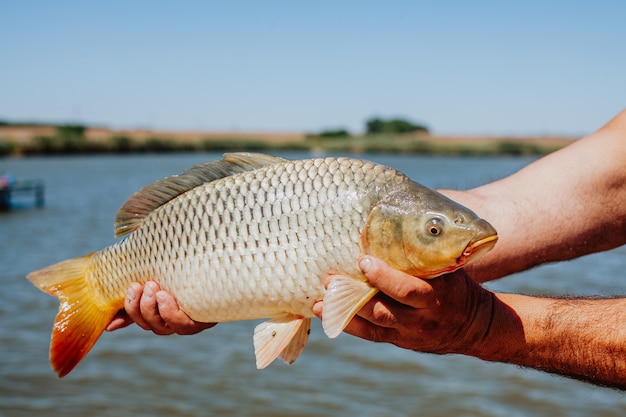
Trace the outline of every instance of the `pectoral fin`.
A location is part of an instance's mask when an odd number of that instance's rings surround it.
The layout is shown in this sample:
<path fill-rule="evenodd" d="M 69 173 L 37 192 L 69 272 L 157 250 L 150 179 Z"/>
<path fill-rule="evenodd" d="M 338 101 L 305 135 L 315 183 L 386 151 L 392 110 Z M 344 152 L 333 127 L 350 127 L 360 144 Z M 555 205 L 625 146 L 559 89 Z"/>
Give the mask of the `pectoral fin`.
<path fill-rule="evenodd" d="M 260 324 L 255 328 L 254 335 L 254 343 L 257 369 L 262 369 L 266 367 L 278 358 L 289 364 L 293 363 L 299 356 L 303 350 L 307 342 L 310 329 L 310 318 L 305 318 L 293 315 L 287 315 Z"/>
<path fill-rule="evenodd" d="M 324 331 L 328 337 L 333 338 L 337 337 L 356 314 L 379 290 L 366 282 L 361 280 L 346 276 L 338 275 L 331 282 L 327 289 L 323 300 L 324 306 L 323 317 L 322 322 Z"/>

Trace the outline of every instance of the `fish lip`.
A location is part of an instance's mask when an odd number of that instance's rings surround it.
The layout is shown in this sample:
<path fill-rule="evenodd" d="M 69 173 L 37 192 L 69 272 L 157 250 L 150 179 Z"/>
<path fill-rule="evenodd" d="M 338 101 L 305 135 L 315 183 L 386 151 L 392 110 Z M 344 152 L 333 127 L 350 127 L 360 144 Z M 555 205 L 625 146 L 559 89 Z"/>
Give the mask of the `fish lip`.
<path fill-rule="evenodd" d="M 459 258 L 459 261 L 464 261 L 465 264 L 469 258 L 476 254 L 476 252 L 481 251 L 485 252 L 491 249 L 495 244 L 498 239 L 498 234 L 494 234 L 489 236 L 476 240 L 471 241 L 466 247 Z"/>

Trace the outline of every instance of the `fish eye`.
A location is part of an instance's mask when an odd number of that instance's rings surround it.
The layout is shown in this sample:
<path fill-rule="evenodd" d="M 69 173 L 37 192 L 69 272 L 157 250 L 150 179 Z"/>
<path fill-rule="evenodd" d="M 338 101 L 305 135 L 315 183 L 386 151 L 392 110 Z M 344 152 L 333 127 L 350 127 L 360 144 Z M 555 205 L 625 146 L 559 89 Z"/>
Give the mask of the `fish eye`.
<path fill-rule="evenodd" d="M 441 234 L 442 233 L 441 220 L 438 218 L 434 218 L 429 221 L 429 222 L 427 226 L 427 230 L 430 235 L 433 236 L 437 236 Z"/>

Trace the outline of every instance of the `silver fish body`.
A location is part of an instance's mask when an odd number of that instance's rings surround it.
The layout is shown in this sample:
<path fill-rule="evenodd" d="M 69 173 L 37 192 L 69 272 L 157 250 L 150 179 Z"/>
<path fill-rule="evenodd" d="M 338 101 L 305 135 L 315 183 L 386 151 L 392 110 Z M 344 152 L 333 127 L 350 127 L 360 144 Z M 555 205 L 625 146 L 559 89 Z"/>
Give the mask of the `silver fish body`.
<path fill-rule="evenodd" d="M 331 270 L 359 276 L 356 262 L 360 254 L 360 234 L 373 204 L 379 201 L 389 187 L 407 180 L 394 170 L 370 163 L 343 158 L 290 161 L 250 172 L 240 173 L 197 187 L 154 211 L 143 224 L 123 241 L 103 251 L 101 256 L 96 257 L 91 279 L 106 289 L 122 294 L 131 282 L 155 279 L 165 289 L 175 294 L 181 308 L 196 321 L 219 322 L 275 317 L 287 313 L 311 318 L 313 301 L 322 299 L 324 294 L 323 281 Z"/>

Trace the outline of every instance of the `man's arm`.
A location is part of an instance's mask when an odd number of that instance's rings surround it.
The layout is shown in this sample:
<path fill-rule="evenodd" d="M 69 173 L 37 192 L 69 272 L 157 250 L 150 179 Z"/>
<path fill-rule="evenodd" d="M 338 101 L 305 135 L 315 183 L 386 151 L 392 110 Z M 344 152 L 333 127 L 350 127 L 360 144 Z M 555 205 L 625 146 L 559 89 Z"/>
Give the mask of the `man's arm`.
<path fill-rule="evenodd" d="M 559 374 L 605 386 L 626 390 L 626 330 L 624 326 L 626 318 L 626 298 L 595 299 L 591 298 L 541 298 L 512 294 L 497 294 L 497 309 L 494 315 L 493 326 L 482 346 L 483 352 L 476 351 L 475 356 L 486 360 L 511 363 Z M 523 330 L 523 338 L 515 339 L 506 321 L 518 320 L 519 329 Z M 500 347 L 489 350 L 485 345 Z"/>
<path fill-rule="evenodd" d="M 467 191 L 444 190 L 444 194 L 473 210 L 492 224 L 498 232 L 499 240 L 494 250 L 467 268 L 471 275 L 481 282 L 495 279 L 548 262 L 567 260 L 591 253 L 610 249 L 626 244 L 626 109 L 599 130 L 558 151 L 538 160 L 516 173 L 501 180 Z"/>
<path fill-rule="evenodd" d="M 623 325 L 626 319 L 626 299 L 552 299 L 510 294 L 497 294 L 484 289 L 462 270 L 449 275 L 429 280 L 419 279 L 391 268 L 381 260 L 365 256 L 360 265 L 371 283 L 380 289 L 380 293 L 364 306 L 344 331 L 367 340 L 391 343 L 403 348 L 439 354 L 455 353 L 473 356 L 484 360 L 508 363 L 533 368 L 615 388 L 626 389 L 626 329 Z M 321 317 L 323 306 L 320 301 L 313 310 Z"/>

